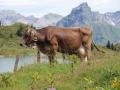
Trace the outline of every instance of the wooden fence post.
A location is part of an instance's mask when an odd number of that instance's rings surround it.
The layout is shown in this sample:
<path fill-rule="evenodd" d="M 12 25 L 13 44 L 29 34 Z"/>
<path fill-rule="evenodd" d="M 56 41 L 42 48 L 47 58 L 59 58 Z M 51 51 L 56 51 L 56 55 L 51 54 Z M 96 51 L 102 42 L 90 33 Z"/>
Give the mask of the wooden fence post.
<path fill-rule="evenodd" d="M 2 26 L 2 23 L 0 19 L 0 26 Z"/>
<path fill-rule="evenodd" d="M 14 72 L 16 72 L 18 67 L 19 59 L 19 55 L 16 55 L 16 60 L 14 66 Z"/>
<path fill-rule="evenodd" d="M 37 49 L 37 63 L 40 63 L 40 51 L 41 50 Z"/>

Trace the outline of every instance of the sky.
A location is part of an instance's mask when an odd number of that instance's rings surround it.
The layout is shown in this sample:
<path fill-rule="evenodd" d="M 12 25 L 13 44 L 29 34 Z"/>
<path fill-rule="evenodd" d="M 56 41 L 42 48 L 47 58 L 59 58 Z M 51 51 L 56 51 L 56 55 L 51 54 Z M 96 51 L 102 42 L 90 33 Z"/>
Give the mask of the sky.
<path fill-rule="evenodd" d="M 14 10 L 18 13 L 20 13 L 26 16 L 33 15 L 37 17 L 40 17 L 46 15 L 44 14 L 52 13 L 61 14 L 59 15 L 65 16 L 69 14 L 73 8 L 77 7 L 79 5 L 84 2 L 87 2 L 89 6 L 90 6 L 93 11 L 99 11 L 101 13 L 110 12 L 114 12 L 120 10 L 120 0 L 0 0 L 0 10 Z"/>

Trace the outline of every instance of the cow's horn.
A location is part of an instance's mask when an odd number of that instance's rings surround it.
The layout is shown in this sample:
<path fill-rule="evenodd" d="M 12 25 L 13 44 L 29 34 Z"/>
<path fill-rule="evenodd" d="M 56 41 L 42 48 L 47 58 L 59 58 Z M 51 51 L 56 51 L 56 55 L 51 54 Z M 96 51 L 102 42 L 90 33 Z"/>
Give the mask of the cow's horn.
<path fill-rule="evenodd" d="M 27 32 L 31 32 L 32 30 L 31 26 L 29 24 Z"/>
<path fill-rule="evenodd" d="M 36 33 L 36 32 L 33 28 L 33 30 L 31 30 L 31 32 L 34 36 Z"/>

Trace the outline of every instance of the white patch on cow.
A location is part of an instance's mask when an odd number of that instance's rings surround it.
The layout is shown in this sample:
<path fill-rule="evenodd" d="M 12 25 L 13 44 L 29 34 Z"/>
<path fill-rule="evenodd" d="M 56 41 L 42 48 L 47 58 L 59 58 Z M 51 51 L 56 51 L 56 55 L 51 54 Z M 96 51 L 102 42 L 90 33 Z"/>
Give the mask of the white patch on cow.
<path fill-rule="evenodd" d="M 34 49 L 38 47 L 35 45 L 31 47 Z"/>
<path fill-rule="evenodd" d="M 85 58 L 85 62 L 89 61 L 87 59 L 87 55 Z"/>
<path fill-rule="evenodd" d="M 85 49 L 82 47 L 80 47 L 79 50 L 81 55 L 85 55 Z"/>

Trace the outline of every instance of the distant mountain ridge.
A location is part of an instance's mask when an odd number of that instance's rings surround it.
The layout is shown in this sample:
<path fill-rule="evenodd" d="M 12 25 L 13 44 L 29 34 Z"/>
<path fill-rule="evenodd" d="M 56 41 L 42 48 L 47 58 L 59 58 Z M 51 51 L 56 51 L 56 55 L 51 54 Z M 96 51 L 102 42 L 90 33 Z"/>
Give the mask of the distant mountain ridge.
<path fill-rule="evenodd" d="M 61 17 L 63 16 L 55 14 L 51 13 L 48 14 L 40 18 L 37 18 L 33 16 L 30 16 L 26 17 L 20 14 L 15 12 L 16 11 L 10 10 L 4 10 L 0 11 L 0 21 L 1 21 L 3 25 L 10 25 L 15 23 L 18 22 L 26 24 L 31 24 L 37 27 L 44 27 L 50 25 L 56 25 L 57 21 L 58 21 L 63 18 Z"/>
<path fill-rule="evenodd" d="M 62 16 L 57 14 L 50 13 L 46 15 L 41 18 L 38 19 L 35 24 L 32 24 L 37 27 L 42 27 L 50 25 L 54 26 L 53 25 L 55 26 L 57 22 L 63 18 Z"/>
<path fill-rule="evenodd" d="M 57 14 L 50 13 L 40 18 L 39 18 L 32 16 L 25 17 L 25 16 L 21 14 L 11 10 L 4 10 L 0 11 L 0 21 L 1 21 L 3 25 L 10 25 L 15 23 L 18 22 L 26 24 L 30 24 L 36 27 L 43 27 L 51 25 L 63 27 L 75 27 L 86 26 L 90 26 L 92 28 L 93 32 L 93 38 L 96 43 L 104 45 L 106 44 L 109 39 L 111 42 L 115 42 L 115 43 L 120 41 L 120 11 L 114 12 L 108 12 L 104 14 L 102 14 L 98 12 L 92 11 L 91 9 L 86 2 L 85 2 L 72 9 L 71 13 L 65 17 L 62 16 Z"/>
<path fill-rule="evenodd" d="M 95 42 L 103 45 L 103 44 L 105 45 L 109 39 L 110 40 L 112 41 L 110 42 L 115 42 L 119 40 L 120 40 L 120 28 L 118 27 L 120 23 L 120 13 L 118 12 L 113 13 L 109 13 L 101 14 L 102 13 L 92 11 L 91 9 L 86 2 L 81 4 L 78 7 L 74 8 L 73 9 L 70 14 L 59 21 L 58 20 L 57 26 L 64 27 L 75 27 L 86 26 L 90 26 L 92 28 L 93 32 L 93 38 Z"/>

